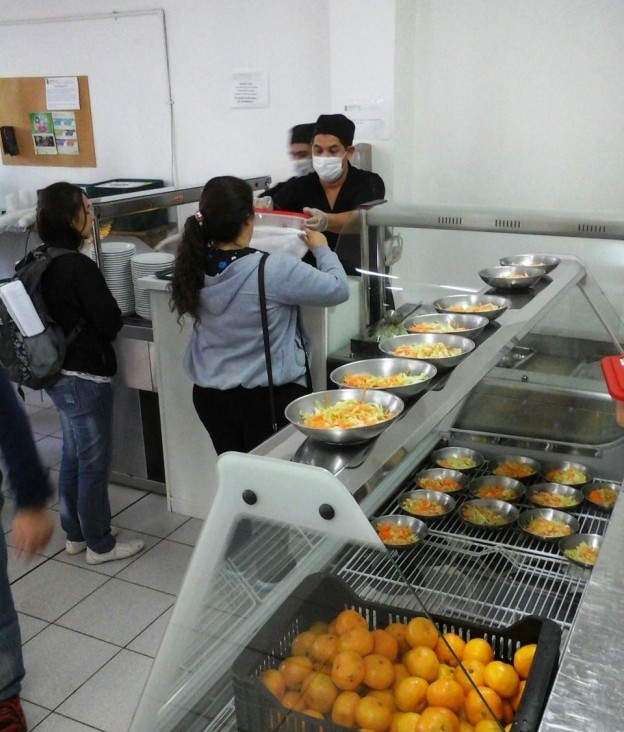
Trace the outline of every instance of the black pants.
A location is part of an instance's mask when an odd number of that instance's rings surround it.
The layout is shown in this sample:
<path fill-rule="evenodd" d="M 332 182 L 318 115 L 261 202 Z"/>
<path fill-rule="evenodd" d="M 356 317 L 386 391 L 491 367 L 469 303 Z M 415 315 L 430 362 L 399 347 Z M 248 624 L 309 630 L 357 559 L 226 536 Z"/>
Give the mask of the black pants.
<path fill-rule="evenodd" d="M 193 385 L 193 403 L 199 418 L 211 437 L 216 451 L 219 455 L 227 451 L 249 452 L 271 436 L 273 431 L 268 387 L 258 387 L 250 389 L 239 387 L 227 390 L 221 390 Z M 276 418 L 278 428 L 286 426 L 287 422 L 284 412 L 287 405 L 295 399 L 309 393 L 309 388 L 295 383 L 274 387 Z"/>

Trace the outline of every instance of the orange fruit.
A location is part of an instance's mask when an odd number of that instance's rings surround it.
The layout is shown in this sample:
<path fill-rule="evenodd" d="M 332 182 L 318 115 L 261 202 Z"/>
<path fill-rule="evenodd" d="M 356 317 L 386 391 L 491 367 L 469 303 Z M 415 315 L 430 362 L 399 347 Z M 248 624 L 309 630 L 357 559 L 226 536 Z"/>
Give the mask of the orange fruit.
<path fill-rule="evenodd" d="M 472 659 L 463 661 L 461 666 L 457 667 L 454 671 L 454 678 L 461 686 L 465 693 L 467 693 L 476 686 L 480 686 L 485 685 L 485 666 L 482 662 Z M 470 683 L 468 676 L 472 679 L 473 684 Z"/>
<path fill-rule="evenodd" d="M 458 660 L 462 662 L 464 650 L 466 645 L 465 641 L 458 635 L 453 633 L 444 633 L 437 641 L 435 648 L 436 655 L 441 663 L 445 663 L 453 667 L 458 666 Z"/>
<path fill-rule="evenodd" d="M 331 663 L 338 651 L 338 636 L 326 633 L 324 634 L 318 634 L 311 645 L 309 652 L 312 658 L 323 663 Z"/>
<path fill-rule="evenodd" d="M 411 619 L 407 625 L 406 634 L 406 640 L 412 648 L 420 646 L 425 646 L 432 649 L 436 646 L 439 637 L 437 630 L 431 621 L 424 617 L 419 616 Z"/>
<path fill-rule="evenodd" d="M 459 721 L 456 715 L 450 710 L 446 708 L 430 706 L 425 709 L 421 715 L 417 725 L 417 732 L 459 732 Z"/>
<path fill-rule="evenodd" d="M 280 672 L 276 669 L 270 669 L 263 671 L 259 678 L 260 682 L 275 696 L 280 700 L 283 698 L 286 690 L 286 684 L 284 679 Z"/>
<path fill-rule="evenodd" d="M 294 690 L 287 690 L 281 701 L 281 704 L 288 709 L 296 711 L 303 711 L 305 707 L 305 701 L 300 691 Z"/>
<path fill-rule="evenodd" d="M 370 654 L 364 658 L 365 669 L 364 682 L 370 689 L 383 690 L 391 687 L 394 680 L 394 667 L 391 661 L 385 657 L 377 654 Z"/>
<path fill-rule="evenodd" d="M 388 732 L 392 722 L 392 713 L 385 704 L 375 697 L 367 696 L 360 700 L 355 709 L 355 719 L 356 723 L 360 728 L 364 728 L 373 732 Z"/>
<path fill-rule="evenodd" d="M 350 728 L 355 727 L 355 709 L 360 700 L 359 695 L 353 691 L 342 691 L 337 697 L 332 707 L 331 718 L 334 723 Z"/>
<path fill-rule="evenodd" d="M 395 689 L 398 684 L 402 679 L 407 677 L 410 675 L 406 667 L 401 663 L 397 664 L 394 664 L 394 677 L 393 688 Z"/>
<path fill-rule="evenodd" d="M 305 631 L 295 636 L 291 645 L 291 653 L 295 656 L 299 656 L 308 655 L 311 646 L 316 637 L 316 634 L 309 631 Z"/>
<path fill-rule="evenodd" d="M 417 724 L 420 717 L 420 714 L 413 712 L 396 712 L 393 716 L 390 732 L 417 732 Z"/>
<path fill-rule="evenodd" d="M 536 650 L 536 644 L 529 644 L 520 647 L 515 653 L 513 659 L 513 666 L 521 679 L 525 679 L 528 677 Z"/>
<path fill-rule="evenodd" d="M 474 727 L 470 723 L 465 720 L 460 720 L 459 732 L 474 732 Z"/>
<path fill-rule="evenodd" d="M 313 672 L 307 676 L 302 685 L 302 690 L 305 702 L 308 707 L 324 714 L 328 712 L 332 707 L 338 695 L 338 690 L 330 677 L 326 674 Z"/>
<path fill-rule="evenodd" d="M 331 677 L 338 689 L 343 690 L 354 690 L 361 684 L 364 679 L 365 673 L 365 666 L 364 661 L 360 655 L 352 651 L 345 651 L 337 654 L 334 659 L 331 672 Z"/>
<path fill-rule="evenodd" d="M 438 675 L 438 678 L 454 678 L 454 669 L 449 665 L 445 663 L 440 663 Z"/>
<path fill-rule="evenodd" d="M 368 691 L 367 696 L 373 696 L 378 699 L 383 703 L 389 708 L 391 712 L 397 711 L 397 706 L 395 700 L 393 691 L 390 689 L 378 690 L 374 690 Z"/>
<path fill-rule="evenodd" d="M 493 660 L 494 656 L 493 650 L 490 644 L 483 638 L 473 638 L 466 643 L 463 652 L 463 661 L 473 660 L 477 660 L 486 665 Z"/>
<path fill-rule="evenodd" d="M 434 681 L 438 676 L 440 664 L 434 651 L 430 647 L 421 646 L 413 648 L 404 655 L 404 664 L 412 676 L 420 676 L 428 682 Z"/>
<path fill-rule="evenodd" d="M 303 681 L 312 670 L 312 660 L 306 656 L 292 656 L 285 659 L 279 666 L 279 670 L 285 681 L 287 688 L 293 690 L 299 690 Z"/>
<path fill-rule="evenodd" d="M 306 708 L 305 710 L 304 708 L 303 714 L 304 714 L 311 717 L 324 720 L 324 715 L 316 710 L 310 708 Z"/>
<path fill-rule="evenodd" d="M 383 656 L 394 662 L 398 655 L 398 641 L 393 635 L 385 630 L 377 629 L 378 630 L 373 630 L 371 634 L 373 638 L 374 644 L 373 652 Z"/>
<path fill-rule="evenodd" d="M 503 707 L 501 697 L 493 690 L 486 686 L 479 686 L 480 697 L 475 689 L 471 689 L 466 696 L 464 707 L 468 721 L 475 726 L 479 721 L 492 718 L 492 712 L 499 721 L 503 716 Z M 484 699 L 488 706 L 484 705 Z"/>
<path fill-rule="evenodd" d="M 454 679 L 440 678 L 434 681 L 429 685 L 426 695 L 428 706 L 443 707 L 453 710 L 457 714 L 463 706 L 465 698 L 464 690 Z"/>
<path fill-rule="evenodd" d="M 328 632 L 328 623 L 321 621 L 315 621 L 308 630 L 316 635 L 322 634 Z"/>
<path fill-rule="evenodd" d="M 374 646 L 374 640 L 371 631 L 364 627 L 359 626 L 346 631 L 338 636 L 338 651 L 354 651 L 363 657 L 373 652 Z"/>
<path fill-rule="evenodd" d="M 359 613 L 353 609 L 345 609 L 338 614 L 334 620 L 335 632 L 338 635 L 342 635 L 346 632 L 356 627 L 362 627 L 368 630 L 368 621 Z"/>
<path fill-rule="evenodd" d="M 510 700 L 503 699 L 503 723 L 506 724 L 513 722 L 514 718 L 514 711 Z"/>
<path fill-rule="evenodd" d="M 514 711 L 517 711 L 523 694 L 526 683 L 526 680 L 521 680 L 519 684 L 517 692 L 511 700 L 511 704 Z"/>
<path fill-rule="evenodd" d="M 421 712 L 426 705 L 426 695 L 428 684 L 423 678 L 414 676 L 408 676 L 399 682 L 394 691 L 395 701 L 399 710 L 405 712 Z"/>
<path fill-rule="evenodd" d="M 512 665 L 499 661 L 493 661 L 486 665 L 484 673 L 485 677 L 485 684 L 498 693 L 501 697 L 506 698 L 513 697 L 517 691 L 520 680 L 517 673 Z"/>
<path fill-rule="evenodd" d="M 473 732 L 500 732 L 500 727 L 498 723 L 491 719 L 487 720 L 482 720 L 476 724 L 473 728 Z"/>
<path fill-rule="evenodd" d="M 407 624 L 396 622 L 388 625 L 385 630 L 396 638 L 398 644 L 399 652 L 401 655 L 411 647 L 406 638 Z"/>

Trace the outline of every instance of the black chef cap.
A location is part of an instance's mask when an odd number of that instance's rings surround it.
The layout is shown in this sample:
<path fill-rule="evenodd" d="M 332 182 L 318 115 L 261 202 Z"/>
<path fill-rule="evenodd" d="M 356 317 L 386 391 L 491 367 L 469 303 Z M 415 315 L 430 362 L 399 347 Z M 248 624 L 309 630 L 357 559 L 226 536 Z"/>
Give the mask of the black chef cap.
<path fill-rule="evenodd" d="M 331 115 L 320 115 L 317 120 L 314 129 L 314 135 L 321 134 L 328 134 L 338 137 L 345 147 L 352 146 L 355 129 L 355 124 L 345 116 L 341 114 L 333 114 Z"/>
<path fill-rule="evenodd" d="M 290 144 L 303 143 L 310 144 L 313 138 L 315 123 L 298 124 L 291 128 L 291 133 Z"/>

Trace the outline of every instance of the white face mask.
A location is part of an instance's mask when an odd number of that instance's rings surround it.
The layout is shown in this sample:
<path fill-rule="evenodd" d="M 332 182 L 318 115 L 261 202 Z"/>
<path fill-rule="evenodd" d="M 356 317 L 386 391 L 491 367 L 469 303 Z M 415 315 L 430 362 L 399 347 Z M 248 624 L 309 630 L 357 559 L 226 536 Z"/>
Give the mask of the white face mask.
<path fill-rule="evenodd" d="M 341 176 L 343 169 L 342 164 L 345 155 L 338 157 L 313 156 L 313 166 L 320 179 L 327 182 L 334 182 Z"/>
<path fill-rule="evenodd" d="M 300 177 L 308 174 L 314 171 L 314 169 L 311 156 L 306 158 L 299 159 L 293 160 L 294 171 L 296 177 Z"/>

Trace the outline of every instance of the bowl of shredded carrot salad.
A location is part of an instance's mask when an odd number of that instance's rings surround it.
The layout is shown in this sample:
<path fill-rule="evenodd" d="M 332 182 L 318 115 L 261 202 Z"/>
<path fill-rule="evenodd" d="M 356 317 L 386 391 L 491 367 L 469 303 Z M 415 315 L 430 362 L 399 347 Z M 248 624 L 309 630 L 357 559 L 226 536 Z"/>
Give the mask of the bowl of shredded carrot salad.
<path fill-rule="evenodd" d="M 592 476 L 588 467 L 579 463 L 567 461 L 560 461 L 562 462 L 545 464 L 542 467 L 542 474 L 546 482 L 578 486 L 582 486 L 592 480 Z"/>
<path fill-rule="evenodd" d="M 490 462 L 490 469 L 492 474 L 498 476 L 511 478 L 521 481 L 526 481 L 532 478 L 540 472 L 541 466 L 538 461 L 528 457 L 516 455 L 510 455 L 508 456 L 502 456 Z"/>
<path fill-rule="evenodd" d="M 405 493 L 400 496 L 398 500 L 399 506 L 403 511 L 422 520 L 432 520 L 441 518 L 449 514 L 455 509 L 456 503 L 453 497 L 446 493 L 438 491 L 422 490 L 413 490 Z"/>
<path fill-rule="evenodd" d="M 381 351 L 391 356 L 424 360 L 431 363 L 439 369 L 453 368 L 474 350 L 476 344 L 470 339 L 459 335 L 430 333 L 413 333 L 409 334 L 391 337 L 380 342 L 379 347 Z"/>
<path fill-rule="evenodd" d="M 420 471 L 415 475 L 414 480 L 416 487 L 427 490 L 440 491 L 446 493 L 455 493 L 460 491 L 467 485 L 468 479 L 466 475 L 456 470 L 440 468 L 433 468 Z"/>
<path fill-rule="evenodd" d="M 425 523 L 419 519 L 411 516 L 392 514 L 374 518 L 371 522 L 380 539 L 387 547 L 400 550 L 411 549 L 421 542 L 427 533 L 427 528 Z"/>
<path fill-rule="evenodd" d="M 578 533 L 580 528 L 579 521 L 573 516 L 562 511 L 550 508 L 537 508 L 524 511 L 518 516 L 518 523 L 521 529 L 526 533 L 535 538 L 540 538 L 546 540 L 555 540 Z"/>
<path fill-rule="evenodd" d="M 479 452 L 470 448 L 451 446 L 435 449 L 431 455 L 432 462 L 439 467 L 464 472 L 472 471 L 482 465 L 484 461 L 483 455 Z"/>
<path fill-rule="evenodd" d="M 499 529 L 511 525 L 515 521 L 518 516 L 518 509 L 506 501 L 493 499 L 476 499 L 465 502 L 462 506 L 459 511 L 460 516 L 465 523 L 476 527 L 490 529 Z"/>
<path fill-rule="evenodd" d="M 527 488 L 526 492 L 527 500 L 535 505 L 545 507 L 554 508 L 565 511 L 572 510 L 578 508 L 583 501 L 583 494 L 581 490 L 564 484 L 550 483 L 539 483 Z"/>
<path fill-rule="evenodd" d="M 596 534 L 578 534 L 562 539 L 559 544 L 559 548 L 563 555 L 570 561 L 582 567 L 591 569 L 594 565 L 598 557 L 603 541 L 603 536 Z"/>
<path fill-rule="evenodd" d="M 437 313 L 421 315 L 404 322 L 403 326 L 408 333 L 445 333 L 458 334 L 472 339 L 477 337 L 489 323 L 488 319 L 481 315 L 471 314 Z"/>
<path fill-rule="evenodd" d="M 313 393 L 299 398 L 290 403 L 285 410 L 285 416 L 292 425 L 308 437 L 323 442 L 339 444 L 352 444 L 366 441 L 378 435 L 390 426 L 403 411 L 404 405 L 401 398 L 381 390 L 347 389 L 339 389 Z"/>
<path fill-rule="evenodd" d="M 486 318 L 491 321 L 501 316 L 510 306 L 511 302 L 508 298 L 496 295 L 476 294 L 463 294 L 442 298 L 434 301 L 433 305 L 435 310 L 439 312 L 478 314 Z"/>
<path fill-rule="evenodd" d="M 583 491 L 584 496 L 591 504 L 600 509 L 606 511 L 611 511 L 617 501 L 619 489 L 617 484 L 603 483 L 591 483 L 584 486 Z"/>
<path fill-rule="evenodd" d="M 470 491 L 473 496 L 480 499 L 493 499 L 502 501 L 513 502 L 520 500 L 524 495 L 525 490 L 523 485 L 517 480 L 513 478 L 501 477 L 494 475 L 487 475 L 473 479 L 470 484 Z"/>
<path fill-rule="evenodd" d="M 426 390 L 430 385 L 437 372 L 436 367 L 429 363 L 412 359 L 406 359 L 386 357 L 385 358 L 369 359 L 345 364 L 333 370 L 330 374 L 331 381 L 340 387 L 368 389 L 381 389 L 402 398 L 407 398 Z"/>

